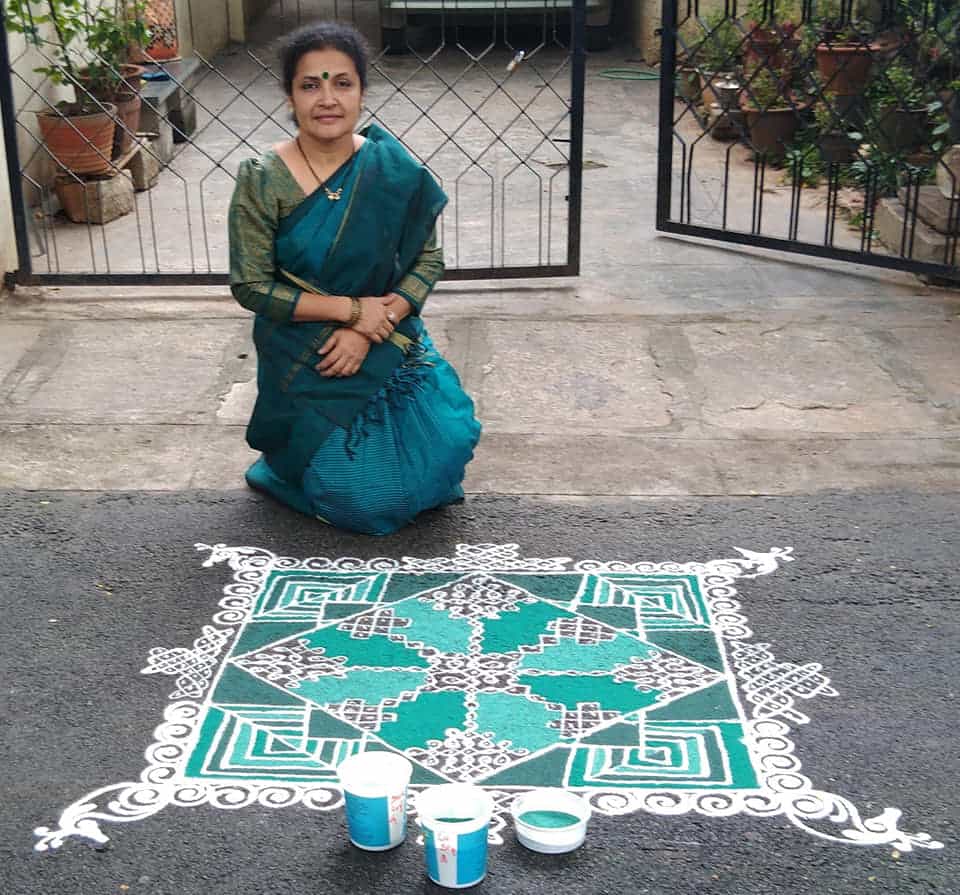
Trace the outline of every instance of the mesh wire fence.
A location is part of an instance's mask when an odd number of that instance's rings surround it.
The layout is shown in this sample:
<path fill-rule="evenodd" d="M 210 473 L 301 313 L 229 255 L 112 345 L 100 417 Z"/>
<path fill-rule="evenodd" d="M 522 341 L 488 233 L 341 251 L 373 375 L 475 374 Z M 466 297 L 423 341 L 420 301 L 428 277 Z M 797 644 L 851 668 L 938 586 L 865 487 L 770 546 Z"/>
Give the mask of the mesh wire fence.
<path fill-rule="evenodd" d="M 669 206 L 664 209 L 668 221 L 732 239 L 854 259 L 956 276 L 960 263 L 960 2 L 953 0 L 752 0 L 748 4 L 731 0 L 668 0 L 675 69 L 669 156 Z"/>
<path fill-rule="evenodd" d="M 228 259 L 226 215 L 239 161 L 258 154 L 295 133 L 278 73 L 278 47 L 290 30 L 315 21 L 336 20 L 354 24 L 371 45 L 371 66 L 362 124 L 375 122 L 395 135 L 434 174 L 450 198 L 438 229 L 451 275 L 464 277 L 575 272 L 578 258 L 579 168 L 571 178 L 569 162 L 581 139 L 582 61 L 573 50 L 574 11 L 559 0 L 391 0 L 238 2 L 233 0 L 154 3 L 144 14 L 151 42 L 134 57 L 144 71 L 129 72 L 75 40 L 68 53 L 73 65 L 65 70 L 61 36 L 49 22 L 39 21 L 33 33 L 10 35 L 9 73 L 30 268 L 34 277 L 168 277 L 187 282 L 225 281 Z M 123 13 L 114 0 L 91 0 L 90 8 Z M 90 79 L 98 67 L 107 68 L 108 92 Z"/>

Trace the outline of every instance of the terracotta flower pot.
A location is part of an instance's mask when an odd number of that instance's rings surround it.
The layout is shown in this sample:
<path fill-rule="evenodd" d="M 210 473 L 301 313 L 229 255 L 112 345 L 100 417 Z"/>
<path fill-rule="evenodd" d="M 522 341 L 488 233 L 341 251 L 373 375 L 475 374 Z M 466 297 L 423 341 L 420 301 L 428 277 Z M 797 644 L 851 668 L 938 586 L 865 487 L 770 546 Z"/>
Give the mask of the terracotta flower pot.
<path fill-rule="evenodd" d="M 751 144 L 758 155 L 765 155 L 772 160 L 782 160 L 801 123 L 799 111 L 791 108 L 776 108 L 761 110 L 744 105 L 742 110 L 748 130 Z"/>
<path fill-rule="evenodd" d="M 926 133 L 927 113 L 925 109 L 912 109 L 888 108 L 880 116 L 877 122 L 877 145 L 883 150 L 892 154 L 899 154 L 918 147 L 923 142 Z"/>
<path fill-rule="evenodd" d="M 823 161 L 830 163 L 848 163 L 854 160 L 857 150 L 857 143 L 844 133 L 838 132 L 830 132 L 819 135 L 818 146 Z"/>
<path fill-rule="evenodd" d="M 140 94 L 142 87 L 142 77 L 146 69 L 142 65 L 130 63 L 120 65 L 120 72 L 123 78 L 123 86 L 119 92 L 121 96 L 125 94 Z"/>
<path fill-rule="evenodd" d="M 767 29 L 757 28 L 748 35 L 745 55 L 747 64 L 755 67 L 766 64 L 775 71 L 784 71 L 791 68 L 796 51 L 800 45 L 800 41 L 795 38 L 782 37 L 775 32 Z"/>
<path fill-rule="evenodd" d="M 133 93 L 124 98 L 118 98 L 116 102 L 117 114 L 117 122 L 113 141 L 112 158 L 116 159 L 129 150 L 139 129 L 142 106 L 142 100 L 139 94 Z"/>
<path fill-rule="evenodd" d="M 103 103 L 114 102 L 118 97 L 125 99 L 131 94 L 139 94 L 142 87 L 142 76 L 145 71 L 144 67 L 138 64 L 124 63 L 119 66 L 120 82 L 109 93 L 91 86 L 91 78 L 87 69 L 80 71 L 78 75 L 78 80 L 85 97 L 90 97 Z"/>
<path fill-rule="evenodd" d="M 861 45 L 821 44 L 816 47 L 816 53 L 818 70 L 826 89 L 842 96 L 848 96 L 862 94 L 869 80 L 873 54 L 871 47 Z"/>
<path fill-rule="evenodd" d="M 695 105 L 699 103 L 701 98 L 700 79 L 699 73 L 694 66 L 687 64 L 682 64 L 677 67 L 676 84 L 676 93 L 677 97 L 685 99 Z"/>
<path fill-rule="evenodd" d="M 111 94 L 107 95 L 91 87 L 91 79 L 86 71 L 80 72 L 78 79 L 85 93 L 102 104 L 113 103 L 117 108 L 117 121 L 113 141 L 112 158 L 116 159 L 131 147 L 134 136 L 139 129 L 142 104 L 140 94 L 142 87 L 142 76 L 145 70 L 143 66 L 126 62 L 118 67 L 122 80 Z"/>
<path fill-rule="evenodd" d="M 105 104 L 106 111 L 70 116 L 48 111 L 37 113 L 42 140 L 55 161 L 62 167 L 77 174 L 101 174 L 110 172 L 117 110 L 115 105 Z"/>
<path fill-rule="evenodd" d="M 151 34 L 151 43 L 146 47 L 139 47 L 131 54 L 131 58 L 138 62 L 148 63 L 170 61 L 180 58 L 180 53 L 175 4 L 175 0 L 148 0 L 144 21 Z"/>

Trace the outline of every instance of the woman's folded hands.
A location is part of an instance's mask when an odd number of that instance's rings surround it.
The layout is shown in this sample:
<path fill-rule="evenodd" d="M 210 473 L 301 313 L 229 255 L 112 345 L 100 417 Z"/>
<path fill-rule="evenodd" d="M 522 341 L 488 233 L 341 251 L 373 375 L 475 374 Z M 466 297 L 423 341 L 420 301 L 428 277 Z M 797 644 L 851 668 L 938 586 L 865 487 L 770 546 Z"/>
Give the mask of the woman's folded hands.
<path fill-rule="evenodd" d="M 371 342 L 378 343 L 388 340 L 398 322 L 410 314 L 410 305 L 402 296 L 392 294 L 382 297 L 364 297 L 359 299 L 361 306 L 361 316 L 352 328 L 342 327 L 335 330 L 318 352 L 322 359 L 315 369 L 324 377 L 344 377 L 353 375 L 359 370 L 369 351 Z"/>
<path fill-rule="evenodd" d="M 390 337 L 398 321 L 397 312 L 391 308 L 389 297 L 365 297 L 359 299 L 361 308 L 361 316 L 351 328 L 371 341 L 381 343 Z"/>

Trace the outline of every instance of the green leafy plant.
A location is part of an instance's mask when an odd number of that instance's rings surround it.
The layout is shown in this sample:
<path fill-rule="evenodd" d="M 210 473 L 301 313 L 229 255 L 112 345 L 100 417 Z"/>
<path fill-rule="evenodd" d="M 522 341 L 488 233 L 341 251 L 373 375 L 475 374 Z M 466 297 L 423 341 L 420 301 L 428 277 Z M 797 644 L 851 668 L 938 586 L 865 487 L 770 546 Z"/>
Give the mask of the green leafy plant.
<path fill-rule="evenodd" d="M 749 107 L 764 110 L 789 106 L 790 89 L 783 78 L 775 75 L 771 70 L 764 68 L 756 72 L 745 85 L 742 95 L 745 104 Z"/>
<path fill-rule="evenodd" d="M 764 24 L 778 24 L 790 21 L 797 22 L 803 17 L 803 3 L 799 0 L 749 0 L 746 7 L 745 18 Z"/>
<path fill-rule="evenodd" d="M 98 98 L 112 98 L 124 87 L 120 67 L 127 62 L 130 46 L 135 45 L 146 46 L 149 42 L 149 33 L 144 23 L 145 0 L 114 0 L 113 4 L 107 2 L 89 15 L 87 29 L 85 34 L 87 47 L 93 57 L 86 67 L 85 76 L 93 86 L 91 90 Z"/>
<path fill-rule="evenodd" d="M 6 29 L 24 36 L 28 44 L 36 48 L 48 58 L 47 64 L 33 69 L 58 85 L 74 87 L 76 101 L 64 111 L 79 112 L 98 109 L 97 100 L 109 100 L 115 96 L 123 84 L 122 66 L 127 62 L 129 47 L 134 44 L 147 44 L 150 35 L 143 22 L 145 0 L 109 0 L 90 10 L 85 0 L 7 0 Z"/>
<path fill-rule="evenodd" d="M 854 213 L 848 218 L 847 224 L 848 228 L 854 231 L 860 232 L 867 236 L 872 240 L 879 240 L 879 234 L 876 230 L 872 229 L 867 233 L 865 230 L 865 224 L 866 220 L 864 211 L 861 210 Z"/>
<path fill-rule="evenodd" d="M 814 118 L 818 134 L 825 134 L 846 133 L 848 130 L 845 118 L 840 111 L 841 105 L 840 97 L 833 91 L 827 90 L 814 106 Z"/>
<path fill-rule="evenodd" d="M 874 31 L 873 23 L 862 17 L 861 3 L 856 0 L 849 6 L 839 0 L 814 0 L 813 15 L 814 31 L 818 40 L 830 44 L 840 45 L 861 43 Z"/>
<path fill-rule="evenodd" d="M 926 88 L 917 78 L 912 70 L 903 62 L 899 60 L 881 70 L 881 74 L 872 80 L 869 90 L 869 99 L 874 109 L 880 114 L 891 108 L 913 110 L 923 107 L 925 103 Z"/>
<path fill-rule="evenodd" d="M 791 183 L 799 182 L 801 186 L 816 188 L 820 183 L 824 174 L 824 164 L 816 146 L 811 144 L 808 135 L 802 135 L 786 153 L 784 167 L 786 180 Z"/>
<path fill-rule="evenodd" d="M 944 104 L 939 98 L 927 104 L 926 110 L 931 119 L 931 135 L 932 139 L 931 146 L 932 151 L 938 156 L 946 150 L 950 142 L 951 123 L 947 116 Z"/>
<path fill-rule="evenodd" d="M 741 62 L 743 36 L 732 18 L 724 14 L 723 10 L 717 10 L 706 17 L 704 21 L 707 30 L 691 57 L 699 67 L 710 72 L 732 71 Z"/>
<path fill-rule="evenodd" d="M 858 159 L 851 163 L 850 168 L 853 182 L 866 192 L 871 186 L 875 191 L 874 196 L 895 196 L 902 181 L 906 180 L 913 170 L 913 166 L 904 164 L 898 154 L 883 151 L 876 147 L 872 147 L 868 157 Z"/>
<path fill-rule="evenodd" d="M 896 0 L 893 10 L 894 20 L 910 38 L 915 50 L 918 61 L 928 73 L 938 78 L 951 78 L 955 75 L 960 56 L 960 43 L 957 38 L 960 33 L 960 3 L 941 0 Z"/>

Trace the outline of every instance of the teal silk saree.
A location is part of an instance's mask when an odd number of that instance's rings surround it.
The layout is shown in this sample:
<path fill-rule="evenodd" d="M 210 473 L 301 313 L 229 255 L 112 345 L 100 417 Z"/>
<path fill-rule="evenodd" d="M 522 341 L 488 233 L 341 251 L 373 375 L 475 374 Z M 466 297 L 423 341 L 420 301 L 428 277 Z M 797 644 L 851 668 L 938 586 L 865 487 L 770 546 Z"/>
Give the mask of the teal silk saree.
<path fill-rule="evenodd" d="M 303 512 L 344 528 L 375 534 L 386 534 L 409 522 L 419 511 L 461 498 L 460 484 L 480 433 L 471 404 L 452 368 L 435 351 L 418 313 L 434 282 L 427 258 L 437 259 L 431 236 L 447 198 L 428 172 L 388 133 L 372 125 L 361 148 L 327 183 L 332 191 L 343 187 L 340 201 L 330 201 L 321 189 L 305 197 L 276 153 L 242 163 L 230 212 L 231 284 L 239 302 L 257 311 L 253 330 L 258 359 L 258 398 L 246 433 L 249 445 L 264 455 L 247 473 L 247 481 Z M 395 290 L 409 300 L 414 312 L 400 323 L 391 341 L 372 345 L 359 373 L 345 378 L 324 378 L 316 370 L 318 351 L 337 325 L 291 321 L 300 290 L 351 296 L 384 295 Z"/>

